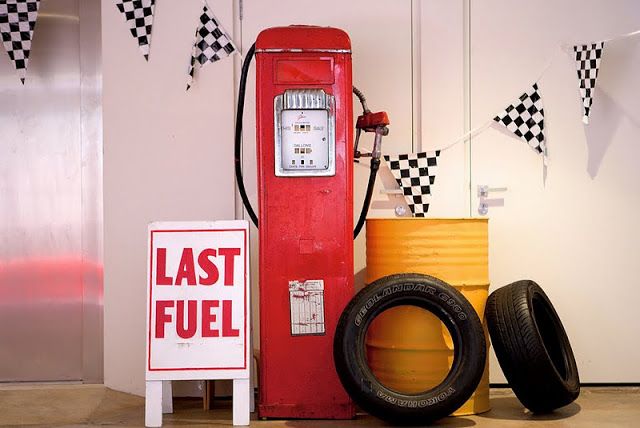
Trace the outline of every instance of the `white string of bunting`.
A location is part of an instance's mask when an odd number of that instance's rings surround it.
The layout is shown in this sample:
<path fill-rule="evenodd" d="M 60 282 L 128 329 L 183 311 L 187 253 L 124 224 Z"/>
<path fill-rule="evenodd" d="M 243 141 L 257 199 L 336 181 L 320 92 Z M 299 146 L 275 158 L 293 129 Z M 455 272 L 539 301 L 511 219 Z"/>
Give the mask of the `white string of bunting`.
<path fill-rule="evenodd" d="M 200 68 L 208 63 L 215 62 L 228 56 L 237 51 L 232 39 L 220 23 L 208 5 L 206 0 L 202 0 L 202 10 L 199 16 L 189 65 L 187 73 L 187 91 L 193 85 L 195 77 L 196 67 Z M 129 25 L 131 34 L 136 39 L 146 61 L 149 57 L 153 19 L 155 4 L 155 0 L 116 0 L 116 5 L 118 9 L 124 16 Z"/>
<path fill-rule="evenodd" d="M 544 109 L 539 83 L 556 59 L 558 51 L 554 54 L 529 87 L 516 99 L 494 117 L 439 149 L 426 152 L 384 157 L 401 189 L 414 216 L 424 216 L 428 211 L 439 158 L 441 153 L 496 125 L 504 127 L 542 156 L 544 166 L 548 161 L 548 148 L 544 131 Z M 0 37 L 22 83 L 25 83 L 28 63 L 41 0 L 0 0 Z M 238 52 L 232 39 L 213 13 L 206 0 L 202 0 L 202 5 L 187 73 L 187 90 L 193 85 L 197 67 L 201 68 L 208 63 L 215 62 Z M 582 122 L 587 126 L 594 101 L 594 93 L 606 43 L 639 35 L 640 29 L 629 33 L 594 42 L 560 46 L 563 50 L 572 54 L 577 70 L 579 91 L 583 108 Z M 155 0 L 114 0 L 115 5 L 124 18 L 145 59 L 149 60 L 155 5 Z"/>
<path fill-rule="evenodd" d="M 22 83 L 25 83 L 28 63 L 34 31 L 40 6 L 40 0 L 0 0 L 0 35 L 3 45 L 13 64 Z M 202 0 L 202 10 L 198 17 L 198 23 L 195 33 L 195 38 L 187 74 L 188 79 L 187 90 L 193 84 L 196 66 L 202 67 L 207 63 L 218 61 L 238 51 L 231 38 L 209 7 L 206 0 Z M 136 41 L 143 56 L 148 61 L 150 56 L 152 33 L 156 0 L 114 0 L 115 6 L 123 16 L 132 36 Z"/>
<path fill-rule="evenodd" d="M 529 88 L 496 116 L 439 149 L 427 152 L 403 154 L 384 157 L 391 172 L 399 185 L 413 216 L 423 218 L 428 211 L 436 175 L 437 162 L 441 153 L 479 134 L 494 125 L 503 126 L 515 136 L 526 143 L 537 153 L 542 156 L 544 167 L 548 165 L 548 148 L 544 132 L 544 111 L 539 82 L 550 68 L 560 51 L 557 51 L 550 59 Z M 635 36 L 640 34 L 640 30 L 594 42 L 560 46 L 565 51 L 570 51 L 576 64 L 579 90 L 583 107 L 583 115 L 582 120 L 585 125 L 589 124 L 589 119 L 594 99 L 594 93 L 605 44 L 610 42 Z"/>

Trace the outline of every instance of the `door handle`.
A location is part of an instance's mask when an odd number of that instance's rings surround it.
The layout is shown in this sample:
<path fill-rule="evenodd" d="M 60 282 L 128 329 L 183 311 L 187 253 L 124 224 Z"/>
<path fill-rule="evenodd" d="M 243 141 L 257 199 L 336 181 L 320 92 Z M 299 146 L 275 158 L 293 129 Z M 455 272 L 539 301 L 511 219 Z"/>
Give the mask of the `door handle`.
<path fill-rule="evenodd" d="M 489 193 L 498 193 L 505 192 L 509 189 L 506 187 L 490 187 L 487 185 L 477 185 L 477 193 L 479 200 L 478 213 L 483 216 L 487 214 L 490 206 L 504 206 L 504 198 L 489 198 Z"/>
<path fill-rule="evenodd" d="M 489 193 L 498 192 L 505 192 L 509 189 L 506 187 L 496 187 L 492 188 L 487 185 L 478 185 L 477 188 L 477 193 L 479 198 L 487 198 L 489 194 Z"/>

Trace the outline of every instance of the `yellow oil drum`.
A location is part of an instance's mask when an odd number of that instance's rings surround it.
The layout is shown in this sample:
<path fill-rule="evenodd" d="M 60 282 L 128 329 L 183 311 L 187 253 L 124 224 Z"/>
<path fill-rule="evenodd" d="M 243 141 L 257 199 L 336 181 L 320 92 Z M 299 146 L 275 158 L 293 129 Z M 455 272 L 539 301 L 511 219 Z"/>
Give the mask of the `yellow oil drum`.
<path fill-rule="evenodd" d="M 489 342 L 484 319 L 484 311 L 489 289 L 488 262 L 488 219 L 462 219 L 391 218 L 393 219 L 367 219 L 367 267 L 366 282 L 370 283 L 384 276 L 399 273 L 419 273 L 434 276 L 452 285 L 469 300 L 485 325 L 485 334 L 488 349 Z M 390 388 L 400 392 L 415 393 L 427 390 L 441 383 L 451 368 L 453 357 L 453 344 L 447 328 L 435 315 L 421 308 L 410 306 L 400 306 L 385 311 L 373 321 L 368 330 L 366 340 L 368 364 L 380 382 Z M 484 373 L 477 389 L 469 400 L 452 415 L 459 416 L 481 413 L 490 410 L 488 357 Z"/>

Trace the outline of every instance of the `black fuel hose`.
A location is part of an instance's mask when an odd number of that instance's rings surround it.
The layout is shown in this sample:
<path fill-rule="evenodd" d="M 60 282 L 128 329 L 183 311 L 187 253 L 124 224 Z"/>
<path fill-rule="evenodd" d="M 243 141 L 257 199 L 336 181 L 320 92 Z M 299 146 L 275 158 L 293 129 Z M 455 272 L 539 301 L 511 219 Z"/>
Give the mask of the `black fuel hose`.
<path fill-rule="evenodd" d="M 354 230 L 354 240 L 356 239 L 365 223 L 371 200 L 375 183 L 376 177 L 379 169 L 380 163 L 380 159 L 372 158 L 370 166 L 370 174 L 364 201 L 358 221 Z"/>
<path fill-rule="evenodd" d="M 250 64 L 255 52 L 255 42 L 248 51 L 242 66 L 238 96 L 238 100 L 236 116 L 235 131 L 235 148 L 234 153 L 236 182 L 244 205 L 254 225 L 258 228 L 258 219 L 247 196 L 242 173 L 241 156 L 242 138 L 243 116 L 247 77 Z"/>
<path fill-rule="evenodd" d="M 241 153 L 242 145 L 242 135 L 244 104 L 246 91 L 246 85 L 249 67 L 255 53 L 255 42 L 248 51 L 242 66 L 238 96 L 238 101 L 236 114 L 234 150 L 235 174 L 239 192 L 244 206 L 248 213 L 254 225 L 258 228 L 258 219 L 252 207 L 246 192 L 242 171 Z M 358 236 L 365 222 L 372 196 L 375 182 L 380 163 L 380 159 L 372 158 L 370 168 L 370 175 L 365 197 L 357 225 L 354 230 L 354 239 Z M 363 104 L 363 108 L 367 111 L 365 99 L 361 92 L 354 87 L 353 90 Z"/>

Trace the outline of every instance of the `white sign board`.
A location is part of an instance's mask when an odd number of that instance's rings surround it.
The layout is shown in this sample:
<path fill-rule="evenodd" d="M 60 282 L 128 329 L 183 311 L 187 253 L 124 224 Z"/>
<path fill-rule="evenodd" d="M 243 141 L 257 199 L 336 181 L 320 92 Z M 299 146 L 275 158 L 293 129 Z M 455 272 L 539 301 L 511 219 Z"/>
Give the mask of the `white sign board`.
<path fill-rule="evenodd" d="M 248 225 L 247 221 L 218 221 L 214 222 L 157 222 L 149 225 L 147 304 L 147 344 L 146 367 L 147 393 L 147 426 L 160 426 L 162 419 L 160 401 L 164 391 L 165 401 L 170 401 L 169 383 L 161 381 L 179 380 L 234 379 L 234 425 L 249 425 L 249 369 L 251 360 L 249 283 Z M 243 394 L 237 396 L 237 387 L 244 389 L 246 383 L 246 419 L 244 413 Z M 236 418 L 236 404 L 243 407 Z"/>

